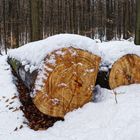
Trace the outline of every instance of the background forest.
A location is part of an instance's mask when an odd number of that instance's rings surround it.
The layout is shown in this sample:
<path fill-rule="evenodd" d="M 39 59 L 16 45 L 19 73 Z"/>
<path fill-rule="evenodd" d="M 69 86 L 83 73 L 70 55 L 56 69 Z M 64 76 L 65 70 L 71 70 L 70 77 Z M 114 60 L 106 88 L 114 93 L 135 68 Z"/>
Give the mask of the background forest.
<path fill-rule="evenodd" d="M 35 28 L 38 26 L 36 34 L 38 39 L 46 38 L 48 36 L 60 33 L 73 33 L 88 36 L 92 38 L 97 38 L 102 41 L 106 41 L 114 39 L 118 40 L 122 38 L 127 39 L 134 36 L 135 32 L 136 8 L 136 0 L 32 0 L 0 0 L 0 46 L 8 48 L 15 48 L 20 46 L 31 41 L 34 41 L 33 37 L 32 29 L 34 25 L 33 23 L 36 23 Z"/>

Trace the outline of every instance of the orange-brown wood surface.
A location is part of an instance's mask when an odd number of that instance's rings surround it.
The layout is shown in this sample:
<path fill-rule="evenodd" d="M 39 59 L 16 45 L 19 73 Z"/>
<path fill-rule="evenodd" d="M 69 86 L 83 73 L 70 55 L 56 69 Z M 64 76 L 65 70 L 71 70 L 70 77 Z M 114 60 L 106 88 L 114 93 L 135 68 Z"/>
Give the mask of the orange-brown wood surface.
<path fill-rule="evenodd" d="M 49 78 L 47 78 L 43 80 L 44 85 L 39 92 L 38 90 L 33 100 L 37 108 L 43 113 L 51 116 L 58 117 L 63 117 L 66 113 L 71 111 L 82 106 L 86 103 L 90 101 L 92 96 L 92 92 L 94 87 L 98 71 L 98 69 L 100 61 L 100 57 L 99 57 L 88 52 L 70 47 L 71 48 L 65 48 L 57 50 L 48 55 L 44 63 L 45 70 L 44 74 Z M 50 63 L 50 58 L 51 60 L 53 56 L 55 59 L 55 65 Z"/>
<path fill-rule="evenodd" d="M 109 84 L 111 89 L 113 89 L 119 86 L 123 85 L 127 85 L 136 83 L 140 83 L 140 57 L 136 55 L 132 54 L 128 54 L 122 57 L 113 64 L 109 77 Z"/>

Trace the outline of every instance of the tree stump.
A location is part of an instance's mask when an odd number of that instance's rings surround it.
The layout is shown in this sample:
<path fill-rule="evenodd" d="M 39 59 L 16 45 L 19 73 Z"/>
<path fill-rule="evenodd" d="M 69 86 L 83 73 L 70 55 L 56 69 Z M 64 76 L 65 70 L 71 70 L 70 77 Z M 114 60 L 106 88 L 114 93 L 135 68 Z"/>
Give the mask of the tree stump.
<path fill-rule="evenodd" d="M 122 57 L 114 63 L 110 72 L 109 79 L 109 84 L 111 89 L 113 89 L 119 86 L 123 85 L 127 85 L 136 83 L 140 83 L 140 57 L 134 54 L 128 54 Z"/>
<path fill-rule="evenodd" d="M 48 55 L 47 56 L 44 62 L 43 67 L 39 73 L 37 77 L 35 88 L 36 89 L 38 85 L 38 81 L 42 80 L 42 83 L 39 90 L 34 90 L 34 97 L 33 101 L 36 106 L 39 110 L 45 114 L 55 117 L 61 117 L 63 118 L 66 113 L 71 111 L 82 106 L 86 103 L 90 101 L 92 96 L 92 92 L 94 87 L 97 75 L 99 63 L 100 63 L 100 57 L 99 57 L 88 52 L 70 47 L 71 48 L 65 48 L 57 50 L 53 52 Z M 44 72 L 43 74 L 41 73 Z"/>

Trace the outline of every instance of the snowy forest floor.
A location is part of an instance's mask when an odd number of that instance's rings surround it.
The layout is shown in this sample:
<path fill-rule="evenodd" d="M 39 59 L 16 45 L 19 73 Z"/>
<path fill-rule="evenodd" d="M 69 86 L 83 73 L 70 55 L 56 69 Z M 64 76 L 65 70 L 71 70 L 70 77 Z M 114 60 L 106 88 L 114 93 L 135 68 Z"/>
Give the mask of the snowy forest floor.
<path fill-rule="evenodd" d="M 103 140 L 140 140 L 140 85 L 136 84 L 128 86 L 123 86 L 114 90 L 117 92 L 117 99 L 118 103 L 116 103 L 115 98 L 113 91 L 102 88 L 101 89 L 104 98 L 101 102 L 95 103 L 91 102 L 76 110 L 67 114 L 65 117 L 65 121 L 59 121 L 55 123 L 53 127 L 49 128 L 48 130 L 44 130 L 36 131 L 32 130 L 25 124 L 26 120 L 23 116 L 23 113 L 18 109 L 20 105 L 18 98 L 18 93 L 16 88 L 14 84 L 14 78 L 11 73 L 10 66 L 6 63 L 7 56 L 0 56 L 0 123 L 1 121 L 0 130 L 0 140 L 43 140 Z"/>

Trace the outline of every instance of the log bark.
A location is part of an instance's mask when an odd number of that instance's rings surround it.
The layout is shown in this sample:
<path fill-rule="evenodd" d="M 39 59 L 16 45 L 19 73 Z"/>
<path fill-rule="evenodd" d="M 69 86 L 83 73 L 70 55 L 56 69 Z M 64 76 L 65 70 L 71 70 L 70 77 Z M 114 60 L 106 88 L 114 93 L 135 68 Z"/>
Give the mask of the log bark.
<path fill-rule="evenodd" d="M 32 91 L 34 87 L 34 85 L 37 75 L 38 71 L 36 70 L 31 73 L 30 72 L 30 71 L 25 70 L 24 64 L 23 66 L 22 63 L 19 61 L 17 59 L 8 57 L 8 60 L 7 60 L 10 65 L 11 66 L 13 70 L 16 74 L 18 77 L 19 78 L 21 79 L 24 84 L 28 89 L 28 90 Z"/>
<path fill-rule="evenodd" d="M 98 71 L 98 69 L 100 61 L 100 57 L 99 57 L 88 52 L 70 47 L 71 48 L 65 48 L 57 50 L 47 55 L 45 59 L 41 70 L 36 70 L 31 73 L 28 71 L 26 71 L 24 66 L 18 60 L 10 58 L 8 58 L 8 61 L 11 66 L 18 76 L 23 81 L 24 85 L 28 88 L 29 92 L 33 93 L 33 99 L 32 97 L 33 102 L 38 109 L 38 110 L 44 114 L 54 117 L 59 117 L 63 118 L 66 113 L 83 106 L 87 102 L 91 101 L 92 96 L 92 92 L 95 84 Z M 42 84 L 38 85 L 38 81 L 39 81 L 42 80 Z M 40 76 L 43 75 L 43 77 Z"/>

